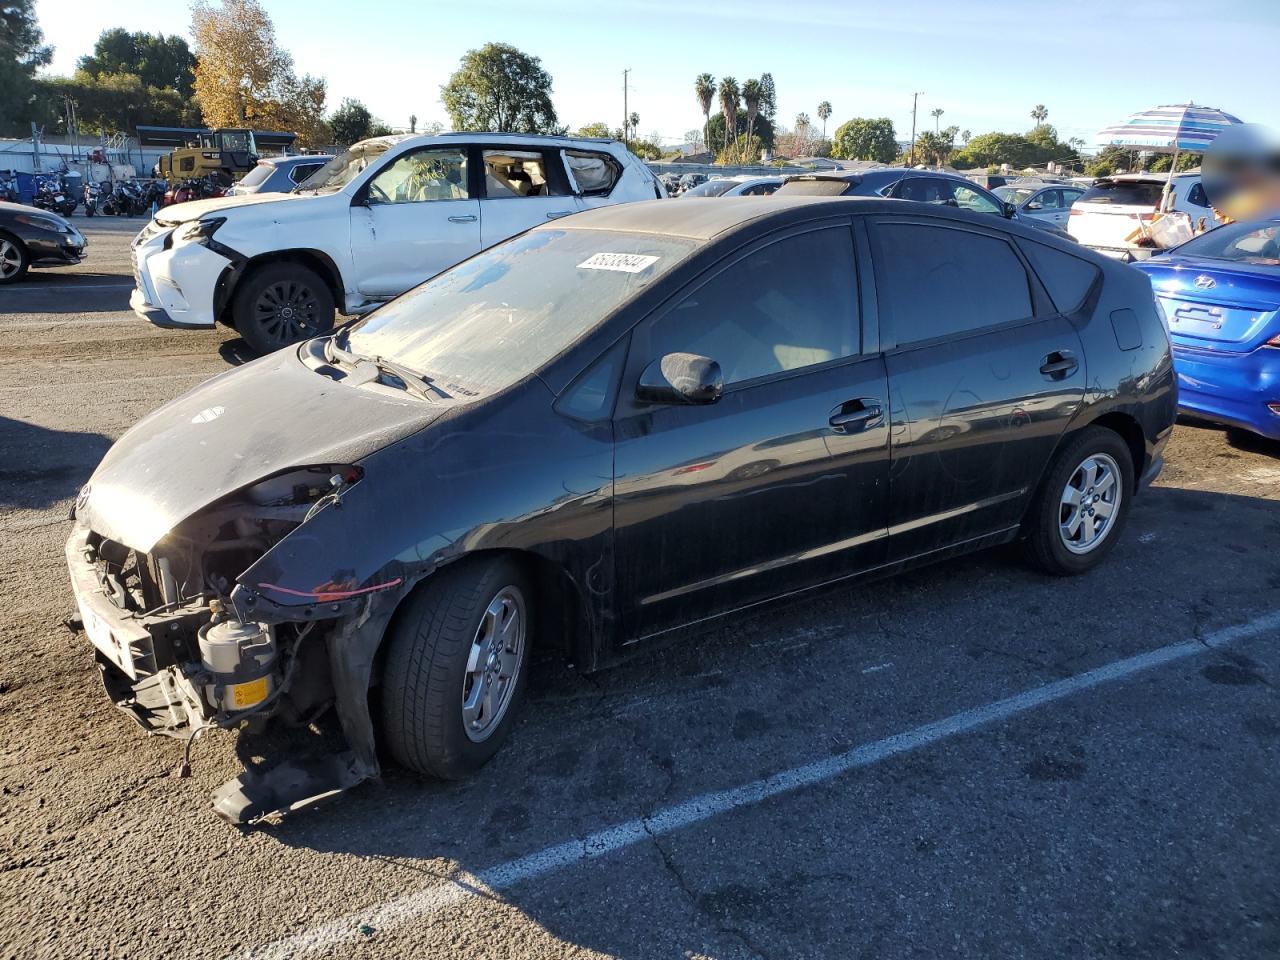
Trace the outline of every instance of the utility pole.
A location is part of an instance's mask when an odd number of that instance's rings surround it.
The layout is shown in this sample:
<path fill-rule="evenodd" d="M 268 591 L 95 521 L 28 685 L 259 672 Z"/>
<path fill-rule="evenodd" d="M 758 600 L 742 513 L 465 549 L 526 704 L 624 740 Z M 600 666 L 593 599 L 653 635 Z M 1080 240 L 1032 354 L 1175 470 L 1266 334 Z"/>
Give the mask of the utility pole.
<path fill-rule="evenodd" d="M 624 110 L 622 127 L 624 144 L 629 147 L 629 138 L 628 134 L 629 124 L 628 93 L 628 76 L 632 68 L 626 68 L 623 72 L 624 82 L 623 86 L 624 98 Z"/>
<path fill-rule="evenodd" d="M 908 161 L 908 167 L 914 167 L 914 152 L 916 140 L 916 130 L 917 110 L 918 96 L 924 92 L 913 92 L 912 127 L 911 143 Z"/>

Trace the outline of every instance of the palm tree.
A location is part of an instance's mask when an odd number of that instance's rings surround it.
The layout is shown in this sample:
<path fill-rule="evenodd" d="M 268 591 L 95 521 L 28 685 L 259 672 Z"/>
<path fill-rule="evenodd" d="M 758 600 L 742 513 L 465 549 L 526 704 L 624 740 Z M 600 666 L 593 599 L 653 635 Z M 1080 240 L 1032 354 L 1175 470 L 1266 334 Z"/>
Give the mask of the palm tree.
<path fill-rule="evenodd" d="M 808 133 L 811 123 L 808 113 L 800 112 L 795 119 L 795 149 L 797 153 L 807 152 L 808 148 Z"/>
<path fill-rule="evenodd" d="M 823 140 L 826 140 L 826 129 L 827 121 L 832 114 L 832 107 L 829 101 L 824 100 L 817 106 L 817 115 L 823 124 L 822 133 Z"/>
<path fill-rule="evenodd" d="M 704 144 L 707 149 L 711 149 L 709 141 L 709 116 L 711 107 L 715 97 L 716 90 L 714 77 L 706 72 L 697 76 L 695 83 L 695 94 L 701 110 L 704 115 Z"/>
<path fill-rule="evenodd" d="M 749 150 L 754 129 L 754 124 L 759 112 L 761 101 L 761 86 L 759 81 L 755 79 L 749 79 L 742 84 L 742 96 L 746 108 L 747 124 L 747 146 Z"/>
<path fill-rule="evenodd" d="M 1048 115 L 1048 109 L 1042 104 L 1037 104 L 1029 114 L 1036 122 L 1037 128 L 1044 123 Z"/>
<path fill-rule="evenodd" d="M 735 77 L 725 77 L 719 83 L 719 99 L 721 108 L 725 121 L 725 135 L 724 144 L 727 151 L 732 131 L 733 138 L 736 142 L 736 124 L 738 113 L 740 90 Z"/>
<path fill-rule="evenodd" d="M 633 111 L 628 118 L 631 131 L 631 139 L 633 140 L 637 139 L 638 133 L 639 116 L 637 112 Z"/>
<path fill-rule="evenodd" d="M 939 133 L 940 118 L 945 111 L 941 108 L 936 108 L 931 111 L 931 116 L 933 116 L 935 120 L 935 133 Z"/>

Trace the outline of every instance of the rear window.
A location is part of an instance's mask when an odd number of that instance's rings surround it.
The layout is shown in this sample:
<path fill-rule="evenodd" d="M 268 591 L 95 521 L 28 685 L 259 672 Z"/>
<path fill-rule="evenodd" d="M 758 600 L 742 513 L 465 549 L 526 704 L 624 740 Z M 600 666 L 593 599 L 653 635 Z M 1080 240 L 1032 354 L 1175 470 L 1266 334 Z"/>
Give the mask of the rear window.
<path fill-rule="evenodd" d="M 1063 313 L 1071 313 L 1080 307 L 1090 292 L 1100 272 L 1096 266 L 1086 261 L 1043 244 L 1022 240 L 1020 245 L 1058 310 Z"/>
<path fill-rule="evenodd" d="M 710 180 L 691 189 L 682 194 L 683 197 L 716 197 L 724 194 L 737 185 L 737 181 L 725 179 Z"/>
<path fill-rule="evenodd" d="M 1230 224 L 1216 228 L 1176 248 L 1178 254 L 1235 262 L 1268 265 L 1280 264 L 1280 223 L 1255 223 Z"/>
<path fill-rule="evenodd" d="M 821 179 L 796 179 L 784 182 L 775 193 L 779 195 L 810 196 L 842 196 L 851 185 L 843 180 Z"/>
<path fill-rule="evenodd" d="M 1129 205 L 1155 208 L 1159 202 L 1165 186 L 1160 182 L 1131 182 L 1099 182 L 1090 187 L 1077 202 L 1120 205 Z"/>
<path fill-rule="evenodd" d="M 1032 308 L 1028 278 L 1022 263 L 1006 240 L 968 231 L 912 224 L 880 224 L 879 238 L 894 333 L 899 344 L 907 344 L 970 331 L 1031 317 Z"/>
<path fill-rule="evenodd" d="M 618 161 L 608 154 L 588 151 L 567 150 L 564 156 L 580 193 L 587 196 L 602 196 L 610 194 L 620 178 L 622 171 Z"/>

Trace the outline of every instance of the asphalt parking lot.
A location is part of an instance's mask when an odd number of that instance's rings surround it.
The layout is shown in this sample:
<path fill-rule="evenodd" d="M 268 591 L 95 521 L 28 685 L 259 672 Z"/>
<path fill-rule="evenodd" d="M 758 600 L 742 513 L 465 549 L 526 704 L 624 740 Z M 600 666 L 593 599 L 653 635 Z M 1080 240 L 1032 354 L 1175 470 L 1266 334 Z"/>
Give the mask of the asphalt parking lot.
<path fill-rule="evenodd" d="M 389 769 L 384 780 L 265 828 L 240 833 L 212 816 L 207 793 L 239 770 L 234 736 L 208 736 L 197 745 L 193 777 L 177 778 L 178 746 L 143 734 L 105 699 L 85 641 L 60 625 L 73 606 L 62 554 L 68 505 L 110 443 L 143 414 L 248 355 L 232 331 L 167 332 L 130 314 L 127 243 L 142 221 L 75 220 L 91 239 L 90 258 L 77 269 L 33 271 L 25 284 L 0 289 L 0 522 L 7 546 L 0 595 L 0 957 L 529 957 L 720 958 L 863 957 L 1244 958 L 1280 956 L 1280 445 L 1180 423 L 1158 484 L 1139 498 L 1123 541 L 1102 568 L 1082 578 L 1054 581 L 1027 571 L 1006 551 L 965 558 L 883 582 L 830 592 L 733 621 L 599 675 L 582 676 L 551 660 L 537 663 L 523 717 L 505 751 L 472 782 L 442 785 Z"/>

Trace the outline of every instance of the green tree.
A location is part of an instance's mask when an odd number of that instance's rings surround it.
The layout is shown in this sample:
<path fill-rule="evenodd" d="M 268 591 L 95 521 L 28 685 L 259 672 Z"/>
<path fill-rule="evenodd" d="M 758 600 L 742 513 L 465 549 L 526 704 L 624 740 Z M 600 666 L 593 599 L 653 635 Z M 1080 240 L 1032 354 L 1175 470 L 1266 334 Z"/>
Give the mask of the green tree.
<path fill-rule="evenodd" d="M 1115 144 L 1110 144 L 1102 149 L 1084 168 L 1086 175 L 1092 177 L 1102 177 L 1129 170 L 1132 162 L 1132 158 L 1128 150 Z"/>
<path fill-rule="evenodd" d="M 350 98 L 344 98 L 338 108 L 333 111 L 328 120 L 333 142 L 338 145 L 346 146 L 368 138 L 372 135 L 373 118 L 369 110 L 361 101 Z"/>
<path fill-rule="evenodd" d="M 831 155 L 838 158 L 892 163 L 896 158 L 898 153 L 896 134 L 890 118 L 854 118 L 841 125 L 835 132 Z"/>
<path fill-rule="evenodd" d="M 971 134 L 970 130 L 966 129 L 961 132 L 960 136 L 963 142 L 967 144 L 971 138 Z"/>
<path fill-rule="evenodd" d="M 1042 154 L 1042 147 L 1022 135 L 993 132 L 974 137 L 964 148 L 952 157 L 952 164 L 961 169 L 984 167 L 1006 163 L 1013 167 L 1024 167 L 1038 161 Z"/>
<path fill-rule="evenodd" d="M 822 136 L 825 141 L 826 138 L 826 130 L 827 122 L 832 114 L 832 106 L 829 101 L 824 100 L 818 106 L 817 111 L 817 115 L 822 122 Z"/>
<path fill-rule="evenodd" d="M 746 129 L 748 140 L 754 135 L 755 122 L 760 112 L 761 91 L 759 79 L 747 79 L 742 86 L 743 103 L 746 109 Z"/>
<path fill-rule="evenodd" d="M 193 95 L 195 59 L 185 39 L 180 36 L 127 31 L 122 28 L 110 28 L 101 34 L 95 44 L 93 53 L 79 59 L 78 69 L 95 78 L 108 74 L 132 74 L 139 77 L 144 86 L 162 89 L 173 89 L 186 99 Z"/>
<path fill-rule="evenodd" d="M 632 111 L 628 118 L 630 133 L 628 138 L 633 140 L 638 138 L 638 126 L 640 118 L 637 112 Z"/>
<path fill-rule="evenodd" d="M 755 120 L 754 137 L 761 149 L 773 150 L 776 143 L 776 132 L 773 124 L 761 114 Z M 710 143 L 722 145 L 720 150 L 713 151 L 718 154 L 724 149 L 726 125 L 723 113 L 718 112 L 711 115 L 708 122 Z M 736 137 L 741 138 L 747 136 L 747 119 L 744 111 L 735 117 Z"/>
<path fill-rule="evenodd" d="M 777 107 L 776 86 L 771 74 L 767 72 L 762 74 L 759 79 L 760 89 L 760 114 L 772 123 L 776 122 Z"/>
<path fill-rule="evenodd" d="M 526 133 L 553 133 L 559 130 L 557 115 L 551 99 L 552 81 L 539 59 L 504 43 L 489 43 L 479 49 L 468 51 L 462 58 L 459 68 L 442 87 L 441 98 L 456 131 L 502 131 Z"/>
<path fill-rule="evenodd" d="M 710 129 L 709 128 L 711 108 L 715 99 L 716 89 L 714 77 L 708 73 L 704 73 L 697 76 L 695 80 L 695 95 L 700 108 L 704 116 L 704 129 L 705 145 L 707 149 L 711 149 Z"/>
<path fill-rule="evenodd" d="M 729 143 L 728 136 L 730 130 L 734 131 L 735 140 L 738 134 L 737 125 L 739 106 L 740 90 L 736 79 L 732 77 L 724 77 L 720 82 L 718 89 L 719 101 L 721 110 L 727 121 L 725 128 L 726 138 L 723 145 L 727 148 Z"/>
<path fill-rule="evenodd" d="M 607 124 L 603 122 L 596 122 L 579 127 L 575 135 L 581 137 L 608 138 L 612 137 L 612 132 Z"/>
<path fill-rule="evenodd" d="M 52 48 L 43 44 L 43 36 L 37 22 L 33 0 L 3 0 L 0 4 L 0 132 L 23 133 L 22 122 L 28 119 L 36 69 L 50 62 L 52 55 Z"/>
<path fill-rule="evenodd" d="M 1048 109 L 1042 104 L 1037 104 L 1029 114 L 1036 122 L 1037 128 L 1044 123 L 1048 115 Z"/>
<path fill-rule="evenodd" d="M 1178 154 L 1177 171 L 1182 172 L 1200 166 L 1203 160 L 1203 153 L 1182 152 Z M 1152 159 L 1146 168 L 1152 172 L 1169 172 L 1173 159 L 1172 155 L 1165 154 Z"/>
<path fill-rule="evenodd" d="M 940 117 L 946 112 L 941 108 L 936 108 L 931 111 L 931 115 L 935 120 L 935 133 L 939 133 L 940 121 Z"/>

